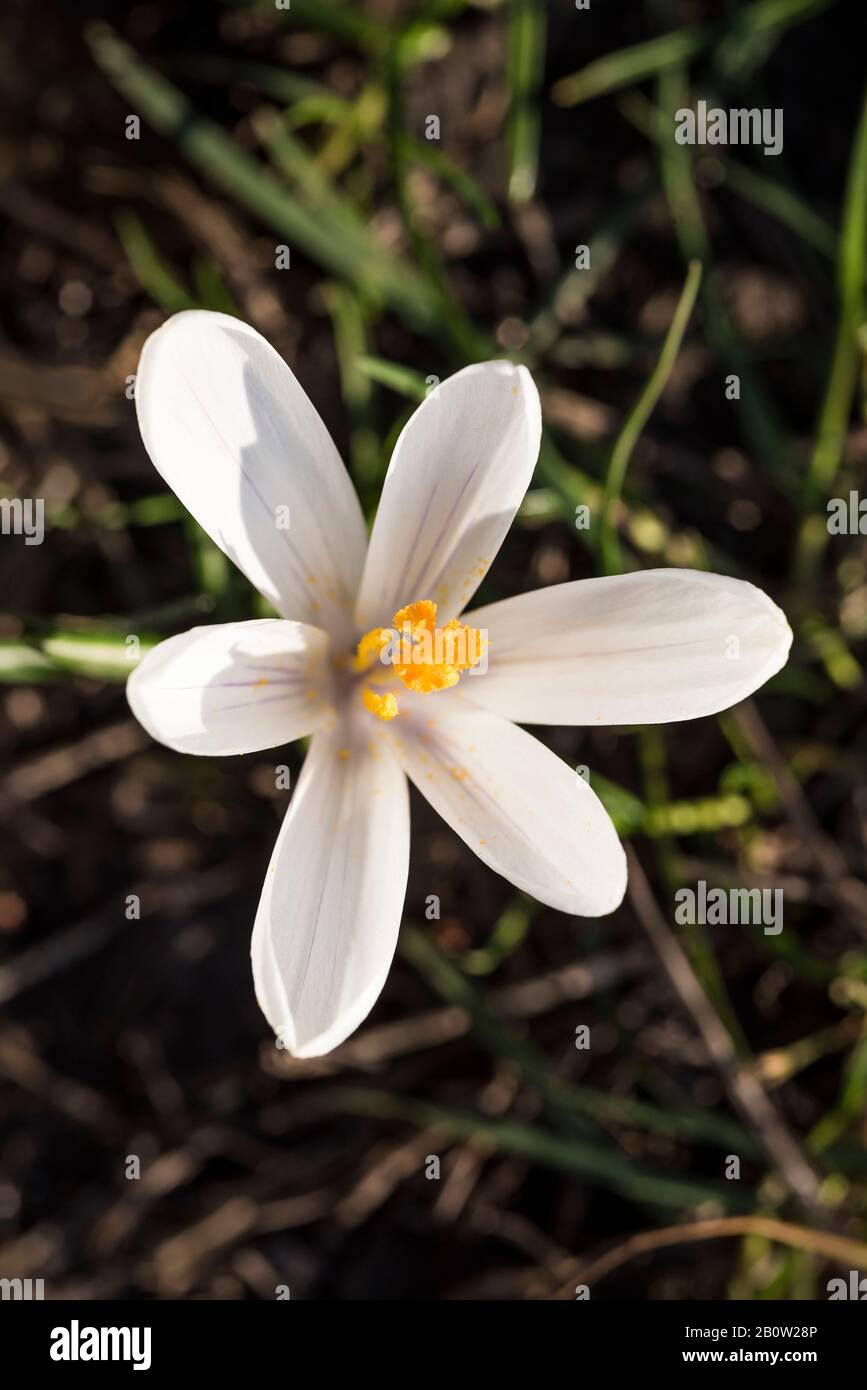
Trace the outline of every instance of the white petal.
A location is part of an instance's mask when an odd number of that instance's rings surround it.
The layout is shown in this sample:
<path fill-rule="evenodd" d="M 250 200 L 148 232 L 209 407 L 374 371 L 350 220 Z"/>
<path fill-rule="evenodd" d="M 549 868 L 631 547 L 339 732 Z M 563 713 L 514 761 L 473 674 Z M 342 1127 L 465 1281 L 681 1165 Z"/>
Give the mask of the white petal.
<path fill-rule="evenodd" d="M 504 361 L 492 361 L 468 367 L 441 383 L 414 413 L 399 437 L 386 478 L 370 542 L 356 614 L 361 629 L 388 625 L 397 609 L 420 599 L 433 599 L 440 607 L 439 619 L 444 622 L 459 613 L 481 582 L 507 531 L 529 483 L 539 450 L 541 419 L 538 395 L 527 370 Z"/>
<path fill-rule="evenodd" d="M 261 336 L 236 318 L 204 311 L 189 311 L 176 315 L 148 339 L 141 354 L 136 385 L 137 414 L 144 444 L 156 468 L 198 522 L 282 615 L 322 627 L 346 639 L 366 545 L 364 522 L 351 482 L 323 422 L 288 366 Z"/>
<path fill-rule="evenodd" d="M 337 1046 L 362 1022 L 380 994 L 395 952 L 405 892 L 409 853 L 409 805 L 406 778 L 390 747 L 377 736 L 354 737 L 345 726 L 315 735 L 271 859 L 253 933 L 252 960 L 257 1000 L 284 1048 L 297 1057 L 320 1056 Z"/>
<path fill-rule="evenodd" d="M 436 810 L 485 863 L 538 900 L 566 912 L 586 916 L 604 915 L 617 908 L 626 887 L 626 858 L 608 814 L 586 781 L 540 742 L 514 724 L 478 708 L 452 690 L 414 697 L 401 692 L 399 717 L 389 727 L 408 775 Z"/>
<path fill-rule="evenodd" d="M 761 590 L 744 581 L 698 571 L 662 569 L 563 584 L 506 600 L 465 615 L 465 622 L 488 631 L 488 670 L 474 676 L 467 694 L 484 707 L 516 721 L 544 724 L 644 724 L 691 719 L 725 710 L 760 687 L 785 664 L 793 635 L 783 613 Z"/>
<path fill-rule="evenodd" d="M 276 618 L 196 628 L 164 641 L 145 656 L 127 681 L 127 699 L 137 719 L 156 740 L 180 752 L 211 755 L 247 753 L 281 745 L 310 733 L 329 718 L 328 639 L 324 631 Z"/>

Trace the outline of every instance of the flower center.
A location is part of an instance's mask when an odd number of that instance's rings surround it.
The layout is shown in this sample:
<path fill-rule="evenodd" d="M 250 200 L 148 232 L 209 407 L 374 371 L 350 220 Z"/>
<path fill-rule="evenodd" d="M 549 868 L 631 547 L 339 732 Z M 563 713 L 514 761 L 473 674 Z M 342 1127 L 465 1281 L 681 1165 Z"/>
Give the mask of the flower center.
<path fill-rule="evenodd" d="M 378 693 L 372 686 L 398 678 L 406 688 L 418 693 L 432 693 L 458 684 L 461 673 L 475 665 L 482 658 L 484 642 L 480 632 L 453 619 L 439 629 L 436 625 L 437 604 L 430 600 L 419 600 L 401 609 L 394 615 L 392 628 L 373 628 L 360 639 L 352 665 L 354 671 L 367 673 L 368 681 L 362 688 L 362 697 L 367 710 L 383 720 L 392 720 L 399 713 L 397 700 L 393 692 Z M 382 671 L 373 670 L 378 659 Z"/>

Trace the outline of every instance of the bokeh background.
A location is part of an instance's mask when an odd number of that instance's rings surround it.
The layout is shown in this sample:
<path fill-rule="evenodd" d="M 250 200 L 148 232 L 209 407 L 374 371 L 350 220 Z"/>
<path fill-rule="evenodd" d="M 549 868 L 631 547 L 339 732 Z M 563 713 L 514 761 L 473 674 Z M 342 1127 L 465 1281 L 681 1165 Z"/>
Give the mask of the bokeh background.
<path fill-rule="evenodd" d="M 573 1299 L 579 1282 L 604 1299 L 826 1298 L 828 1279 L 867 1269 L 867 927 L 864 681 L 867 563 L 864 537 L 827 534 L 825 500 L 865 486 L 864 345 L 867 166 L 862 7 L 854 0 L 596 0 L 583 12 L 567 0 L 467 0 L 106 5 L 6 2 L 1 13 L 0 494 L 46 500 L 45 543 L 0 537 L 0 1003 L 0 1276 L 44 1277 L 47 1297 L 271 1299 L 482 1299 Z M 167 493 L 140 445 L 129 388 L 143 340 L 168 314 L 192 305 L 224 310 L 255 324 L 287 358 L 328 425 L 372 514 L 393 441 L 430 377 L 495 354 L 526 361 L 541 389 L 547 435 L 533 484 L 479 601 L 614 568 L 691 565 L 754 580 L 786 610 L 796 634 L 791 663 L 753 701 L 717 718 L 660 729 L 538 730 L 570 764 L 587 766 L 631 850 L 631 894 L 612 918 L 584 922 L 535 905 L 483 866 L 414 794 L 412 865 L 399 954 L 382 998 L 357 1036 L 326 1060 L 295 1064 L 278 1051 L 253 998 L 247 950 L 259 889 L 288 793 L 275 787 L 274 758 L 186 759 L 151 743 L 124 702 L 128 634 L 154 641 L 202 621 L 240 619 L 261 611 L 248 586 Z M 675 927 L 673 892 L 697 881 L 785 889 L 785 929 Z M 784 151 L 677 146 L 672 112 L 701 97 L 711 105 L 783 108 Z M 695 260 L 703 267 L 699 294 L 625 471 L 615 442 L 631 429 Z"/>

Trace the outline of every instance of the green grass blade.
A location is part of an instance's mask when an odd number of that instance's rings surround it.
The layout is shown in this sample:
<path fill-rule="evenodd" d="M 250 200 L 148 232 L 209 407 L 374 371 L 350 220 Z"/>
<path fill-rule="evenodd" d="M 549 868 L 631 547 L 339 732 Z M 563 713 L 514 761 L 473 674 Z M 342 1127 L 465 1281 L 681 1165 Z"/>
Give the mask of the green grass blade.
<path fill-rule="evenodd" d="M 866 92 L 848 171 L 840 238 L 837 279 L 839 303 L 839 322 L 827 385 L 818 422 L 816 438 L 803 491 L 803 508 L 809 514 L 831 490 L 842 460 L 845 437 L 855 394 L 861 350 L 859 336 L 867 314 L 867 96 Z M 799 578 L 810 580 L 828 535 L 825 515 L 815 517 L 808 514 L 799 534 L 796 563 Z"/>
<path fill-rule="evenodd" d="M 740 398 L 737 403 L 745 431 L 756 456 L 763 460 L 777 487 L 788 496 L 792 491 L 789 448 L 777 412 L 767 395 L 735 330 L 726 305 L 722 284 L 713 264 L 710 242 L 693 176 L 693 163 L 690 149 L 671 140 L 660 147 L 660 160 L 664 186 L 676 235 L 685 260 L 699 259 L 705 267 L 701 294 L 707 334 L 719 360 L 740 379 Z M 666 71 L 659 80 L 658 103 L 662 110 L 676 110 L 688 104 L 689 92 L 681 71 Z"/>
<path fill-rule="evenodd" d="M 135 667 L 137 659 L 131 659 L 131 648 L 123 634 L 116 632 L 66 632 L 54 631 L 27 641 L 0 641 L 0 683 L 27 683 L 51 680 L 63 674 L 84 676 L 99 680 L 124 682 Z M 140 656 L 144 656 L 160 639 L 137 634 Z"/>
<path fill-rule="evenodd" d="M 535 192 L 538 168 L 541 117 L 539 107 L 539 93 L 544 71 L 546 19 L 543 5 L 537 0 L 509 0 L 507 36 L 507 83 L 510 95 L 510 102 L 507 126 L 508 142 L 508 192 L 511 203 L 521 204 L 531 200 Z"/>
<path fill-rule="evenodd" d="M 165 264 L 141 221 L 132 211 L 126 210 L 118 213 L 115 220 L 116 230 L 130 265 L 140 284 L 153 301 L 168 314 L 198 307 L 197 301 L 184 287 Z"/>
<path fill-rule="evenodd" d="M 720 167 L 723 184 L 739 197 L 773 216 L 825 257 L 834 260 L 836 253 L 837 231 L 813 210 L 795 193 L 784 185 L 757 172 L 736 159 L 727 156 L 717 147 L 712 155 Z M 627 120 L 660 146 L 671 139 L 673 131 L 673 116 L 667 115 L 639 92 L 630 92 L 619 99 L 618 107 Z"/>
<path fill-rule="evenodd" d="M 279 11 L 287 23 L 297 28 L 303 28 L 330 34 L 348 44 L 374 54 L 383 52 L 391 42 L 392 32 L 389 27 L 372 19 L 364 12 L 364 8 L 354 0 L 291 0 L 285 10 Z M 231 0 L 239 8 L 264 8 L 274 13 L 274 0 Z"/>
<path fill-rule="evenodd" d="M 620 498 L 629 462 L 636 443 L 658 401 L 672 370 L 694 307 L 702 275 L 701 262 L 692 261 L 678 303 L 657 362 L 641 393 L 626 419 L 612 451 L 605 479 L 598 539 L 599 553 L 604 571 L 608 574 L 618 573 L 621 568 L 621 557 L 613 520 L 615 506 Z"/>
<path fill-rule="evenodd" d="M 372 380 L 411 400 L 420 402 L 425 396 L 427 385 L 425 379 L 420 373 L 396 363 L 372 356 L 365 356 L 360 358 L 356 364 L 357 368 Z"/>
<path fill-rule="evenodd" d="M 563 1138 L 515 1120 L 496 1120 L 441 1105 L 365 1088 L 333 1088 L 323 1096 L 324 1103 L 343 1112 L 386 1120 L 408 1122 L 419 1128 L 437 1128 L 447 1137 L 467 1143 L 475 1142 L 597 1183 L 605 1188 L 649 1205 L 682 1209 L 710 1201 L 725 1211 L 743 1211 L 751 1208 L 749 1195 L 733 1190 L 734 1185 L 703 1183 L 659 1173 L 645 1164 L 634 1163 L 610 1146 L 594 1145 L 573 1137 Z"/>
<path fill-rule="evenodd" d="M 416 328 L 434 328 L 439 318 L 434 297 L 415 272 L 381 247 L 372 234 L 361 243 L 356 235 L 347 236 L 344 221 L 305 206 L 216 124 L 200 116 L 178 90 L 143 63 L 107 25 L 91 25 L 86 34 L 97 63 L 116 88 L 155 129 L 174 142 L 192 164 L 288 242 L 291 251 L 296 246 L 315 263 L 363 288 L 368 298 L 388 304 Z"/>
<path fill-rule="evenodd" d="M 755 4 L 738 11 L 729 23 L 717 25 L 697 25 L 673 31 L 597 59 L 582 70 L 555 83 L 551 95 L 558 105 L 571 106 L 608 92 L 624 88 L 677 67 L 709 49 L 718 41 L 732 43 L 735 38 L 754 38 L 805 20 L 833 4 L 836 0 L 758 0 Z"/>

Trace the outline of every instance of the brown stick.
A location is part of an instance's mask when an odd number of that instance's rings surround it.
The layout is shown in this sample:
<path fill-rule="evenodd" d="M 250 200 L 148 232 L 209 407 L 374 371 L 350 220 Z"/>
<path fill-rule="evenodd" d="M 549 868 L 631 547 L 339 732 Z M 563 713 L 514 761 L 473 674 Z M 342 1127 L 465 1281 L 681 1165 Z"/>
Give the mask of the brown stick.
<path fill-rule="evenodd" d="M 225 206 L 207 197 L 190 182 L 174 175 L 165 175 L 156 180 L 157 191 L 162 199 L 186 225 L 195 241 L 209 246 L 221 266 L 247 317 L 285 357 L 292 358 L 297 345 L 295 331 L 279 297 L 272 288 L 267 275 L 258 268 L 251 256 L 248 239 Z"/>
<path fill-rule="evenodd" d="M 753 702 L 748 700 L 732 711 L 732 715 L 754 754 L 770 772 L 786 814 L 802 840 L 806 852 L 818 870 L 837 904 L 848 913 L 861 933 L 867 935 L 867 885 L 852 875 L 844 855 L 834 840 L 825 833 L 799 783 L 792 773 Z"/>
<path fill-rule="evenodd" d="M 394 1059 L 448 1043 L 468 1034 L 473 1026 L 468 1011 L 458 1006 L 450 1006 L 423 1012 L 410 1018 L 377 1027 L 368 1027 L 326 1057 L 300 1061 L 266 1044 L 261 1053 L 261 1064 L 270 1075 L 310 1079 L 334 1074 L 348 1067 L 369 1072 Z M 563 1004 L 590 997 L 594 993 L 643 972 L 652 959 L 642 947 L 619 952 L 608 952 L 493 991 L 489 1001 L 499 1016 L 508 1019 L 526 1019 L 539 1016 Z"/>
<path fill-rule="evenodd" d="M 755 1075 L 740 1063 L 731 1038 L 709 1001 L 684 952 L 675 939 L 657 904 L 647 879 L 633 850 L 627 848 L 629 863 L 629 893 L 637 914 L 660 957 L 675 990 L 692 1017 L 719 1072 L 732 1100 L 749 1124 L 790 1190 L 813 1216 L 828 1217 L 820 1197 L 820 1179 Z"/>
<path fill-rule="evenodd" d="M 565 1286 L 561 1287 L 553 1297 L 557 1299 L 573 1298 L 575 1283 L 594 1284 L 630 1260 L 642 1254 L 679 1244 L 729 1237 L 755 1235 L 818 1255 L 843 1266 L 851 1265 L 867 1269 L 867 1244 L 853 1239 L 807 1228 L 765 1216 L 735 1216 L 699 1221 L 635 1235 L 585 1266 L 578 1266 Z"/>

